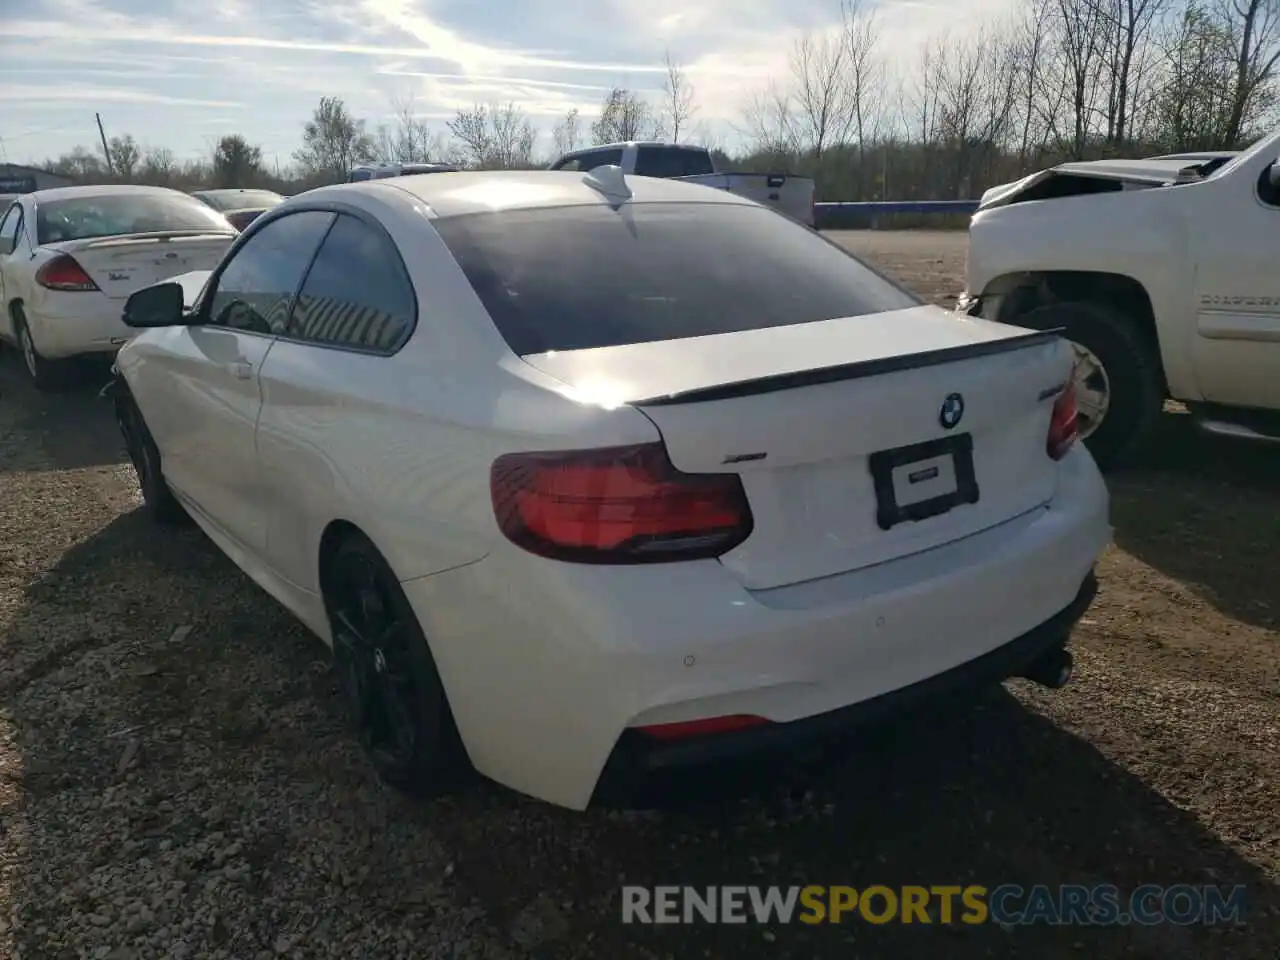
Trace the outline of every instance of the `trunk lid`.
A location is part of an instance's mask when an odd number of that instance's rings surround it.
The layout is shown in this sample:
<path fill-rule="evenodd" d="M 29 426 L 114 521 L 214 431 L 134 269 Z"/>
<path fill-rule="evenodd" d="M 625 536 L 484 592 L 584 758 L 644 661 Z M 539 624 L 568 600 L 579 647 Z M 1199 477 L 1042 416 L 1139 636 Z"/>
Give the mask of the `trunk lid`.
<path fill-rule="evenodd" d="M 1054 335 L 953 315 L 932 306 L 862 317 L 720 335 L 525 357 L 526 362 L 572 386 L 583 401 L 633 403 L 658 426 L 675 467 L 688 472 L 735 472 L 741 477 L 755 520 L 752 536 L 720 560 L 748 589 L 765 589 L 850 571 L 928 549 L 978 532 L 1045 504 L 1055 494 L 1056 466 L 1044 450 L 1052 404 L 1072 369 L 1069 347 Z"/>
<path fill-rule="evenodd" d="M 49 243 L 46 248 L 72 255 L 108 298 L 123 300 L 139 289 L 188 272 L 212 270 L 235 239 L 235 234 L 173 232 L 106 237 Z"/>

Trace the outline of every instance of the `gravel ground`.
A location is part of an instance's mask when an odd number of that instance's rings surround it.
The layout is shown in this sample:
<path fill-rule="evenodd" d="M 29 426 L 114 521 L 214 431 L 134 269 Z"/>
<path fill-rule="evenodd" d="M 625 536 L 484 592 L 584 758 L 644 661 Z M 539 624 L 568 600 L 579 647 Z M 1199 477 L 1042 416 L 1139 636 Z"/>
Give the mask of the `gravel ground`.
<path fill-rule="evenodd" d="M 11 354 L 0 362 L 0 837 L 0 956 L 23 958 L 485 957 L 646 958 L 1027 957 L 1274 958 L 1280 954 L 1280 592 L 1280 456 L 1206 440 L 1170 412 L 1151 462 L 1112 480 L 1117 543 L 1101 564 L 1102 594 L 1077 633 L 1077 680 L 1056 694 L 1015 681 L 969 709 L 940 712 L 880 732 L 815 764 L 671 784 L 649 811 L 562 812 L 484 784 L 430 804 L 411 804 L 377 785 L 348 738 L 324 650 L 195 531 L 157 533 L 144 523 L 108 410 L 87 391 L 49 398 L 29 391 Z M 619 923 L 619 883 L 1117 883 L 1244 883 L 1252 902 L 1246 928 L 780 927 L 629 928 Z M 837 238 L 941 303 L 961 287 L 964 234 L 925 232 L 836 234 Z"/>

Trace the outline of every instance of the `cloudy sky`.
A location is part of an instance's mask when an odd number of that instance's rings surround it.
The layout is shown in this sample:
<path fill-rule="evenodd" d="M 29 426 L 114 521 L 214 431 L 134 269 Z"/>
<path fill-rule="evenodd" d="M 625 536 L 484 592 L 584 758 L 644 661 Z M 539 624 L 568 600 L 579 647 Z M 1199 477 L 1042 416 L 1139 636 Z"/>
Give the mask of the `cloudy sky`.
<path fill-rule="evenodd" d="M 839 0 L 564 0 L 221 0 L 204 5 L 184 0 L 0 0 L 0 160 L 24 163 L 95 143 L 94 112 L 101 113 L 108 136 L 131 133 L 143 144 L 170 147 L 180 160 L 207 156 L 216 137 L 234 131 L 261 145 L 266 158 L 284 165 L 297 145 L 300 127 L 322 95 L 337 95 L 373 126 L 392 117 L 395 101 L 411 97 L 418 113 L 441 127 L 457 108 L 479 101 L 515 101 L 545 130 L 574 105 L 590 115 L 610 85 L 660 91 L 664 48 L 683 64 L 695 87 L 700 119 L 731 142 L 745 95 L 786 72 L 787 50 L 803 32 L 828 28 L 839 19 Z M 880 0 L 881 48 L 901 67 L 913 61 L 922 40 L 938 31 L 964 31 L 1017 0 Z"/>

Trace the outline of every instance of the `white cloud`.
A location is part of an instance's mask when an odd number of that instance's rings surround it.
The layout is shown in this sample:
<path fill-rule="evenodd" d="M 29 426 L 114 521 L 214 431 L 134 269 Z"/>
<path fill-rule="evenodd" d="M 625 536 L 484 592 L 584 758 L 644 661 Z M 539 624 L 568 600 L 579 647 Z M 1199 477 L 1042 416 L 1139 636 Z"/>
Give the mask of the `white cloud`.
<path fill-rule="evenodd" d="M 28 104 L 62 102 L 71 102 L 80 104 L 113 103 L 143 104 L 157 106 L 212 107 L 230 109 L 241 109 L 245 104 L 235 102 L 175 97 L 135 90 L 100 87 L 76 84 L 64 84 L 55 86 L 23 85 L 11 85 L 0 87 L 0 101 Z"/>
<path fill-rule="evenodd" d="M 58 153 L 85 141 L 85 118 L 101 103 L 111 130 L 187 153 L 201 150 L 211 128 L 241 133 L 270 153 L 286 156 L 296 147 L 301 126 L 321 95 L 340 95 L 354 114 L 379 122 L 410 96 L 417 116 L 436 122 L 475 102 L 515 102 L 545 128 L 571 107 L 590 117 L 610 86 L 623 86 L 657 95 L 664 79 L 663 50 L 668 48 L 684 65 L 700 106 L 695 119 L 724 130 L 739 119 L 745 98 L 772 78 L 786 80 L 789 49 L 805 31 L 829 28 L 839 19 L 839 0 L 708 0 L 692 5 L 674 0 L 527 0 L 518 17 L 496 15 L 479 3 L 443 18 L 430 0 L 224 0 L 188 18 L 163 6 L 144 14 L 138 0 L 35 0 L 27 19 L 0 19 L 1 73 L 9 82 L 0 86 L 0 130 L 34 156 Z M 881 0 L 875 9 L 881 25 L 880 53 L 896 72 L 913 70 L 923 40 L 943 30 L 964 34 L 1013 6 L 1014 0 Z M 175 124 L 176 107 L 195 111 Z"/>

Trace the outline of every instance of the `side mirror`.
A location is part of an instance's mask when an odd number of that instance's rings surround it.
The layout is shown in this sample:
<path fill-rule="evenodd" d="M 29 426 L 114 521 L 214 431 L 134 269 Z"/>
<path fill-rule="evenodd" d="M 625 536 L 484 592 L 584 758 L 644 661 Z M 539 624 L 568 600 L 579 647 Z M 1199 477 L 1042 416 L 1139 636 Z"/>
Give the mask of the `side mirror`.
<path fill-rule="evenodd" d="M 150 328 L 188 325 L 188 319 L 184 311 L 185 295 L 181 284 L 174 282 L 165 282 L 138 290 L 127 299 L 123 314 L 123 323 L 134 328 Z"/>

